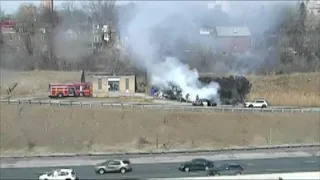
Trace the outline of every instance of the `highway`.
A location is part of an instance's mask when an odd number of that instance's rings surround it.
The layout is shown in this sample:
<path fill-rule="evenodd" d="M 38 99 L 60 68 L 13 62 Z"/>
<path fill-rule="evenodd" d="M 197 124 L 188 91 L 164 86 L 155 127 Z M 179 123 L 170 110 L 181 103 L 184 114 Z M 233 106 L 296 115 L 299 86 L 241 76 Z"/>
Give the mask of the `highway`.
<path fill-rule="evenodd" d="M 116 173 L 100 175 L 95 174 L 92 166 L 73 166 L 67 168 L 73 168 L 77 174 L 80 179 L 135 179 L 158 178 L 189 177 L 205 176 L 205 172 L 181 172 L 177 170 L 179 163 L 159 163 L 157 164 L 133 164 L 133 171 L 126 174 L 120 174 Z M 224 161 L 215 161 L 215 165 L 227 163 L 237 163 L 242 165 L 246 168 L 243 174 L 251 174 L 274 173 L 296 172 L 305 171 L 319 171 L 320 167 L 320 157 L 314 156 L 312 157 L 281 158 L 275 159 L 259 159 Z M 0 169 L 0 179 L 37 179 L 40 173 L 51 171 L 54 167 L 43 167 L 39 168 L 4 168 Z"/>

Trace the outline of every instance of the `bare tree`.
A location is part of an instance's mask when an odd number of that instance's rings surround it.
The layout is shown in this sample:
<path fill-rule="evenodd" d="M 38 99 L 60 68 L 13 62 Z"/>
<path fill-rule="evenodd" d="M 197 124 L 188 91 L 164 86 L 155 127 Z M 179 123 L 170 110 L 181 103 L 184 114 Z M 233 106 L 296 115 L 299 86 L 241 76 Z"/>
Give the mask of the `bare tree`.
<path fill-rule="evenodd" d="M 303 72 L 312 71 L 319 69 L 319 60 L 318 49 L 319 45 L 318 40 L 320 36 L 316 28 L 318 20 L 311 15 L 313 14 L 307 14 L 306 7 L 302 1 L 296 8 L 292 7 L 286 7 L 282 10 L 281 15 L 277 20 L 279 24 L 273 28 L 275 29 L 268 29 L 268 32 L 265 33 L 265 39 L 262 40 L 266 42 L 263 51 L 269 52 L 269 53 L 264 62 L 263 69 L 269 71 L 274 71 L 278 73 Z"/>
<path fill-rule="evenodd" d="M 71 24 L 72 25 L 78 25 L 89 24 L 89 14 L 78 6 L 73 2 L 72 1 L 70 2 L 65 2 L 60 5 L 58 11 L 59 15 L 61 18 L 61 27 L 65 28 L 63 27 L 69 28 Z"/>
<path fill-rule="evenodd" d="M 91 1 L 87 4 L 84 4 L 85 9 L 87 9 L 88 14 L 91 16 L 93 21 L 100 25 L 105 25 L 109 24 L 111 26 L 116 26 L 118 22 L 116 8 L 116 0 L 104 1 L 106 0 L 98 0 L 96 1 Z"/>
<path fill-rule="evenodd" d="M 36 16 L 35 11 L 33 11 L 34 6 L 31 4 L 27 5 L 21 5 L 17 14 L 17 18 L 18 22 L 19 22 L 15 28 L 17 33 L 19 34 L 22 39 L 24 45 L 28 54 L 31 55 L 33 55 L 34 51 L 34 45 L 32 41 L 36 32 L 37 28 Z"/>
<path fill-rule="evenodd" d="M 2 9 L 1 4 L 0 7 L 0 20 L 2 20 L 6 15 L 5 11 Z"/>
<path fill-rule="evenodd" d="M 56 11 L 51 11 L 48 9 L 43 9 L 39 17 L 39 27 L 43 29 L 44 29 L 45 44 L 46 46 L 45 51 L 43 55 L 43 64 L 44 68 L 54 69 L 58 69 L 59 67 L 57 58 L 54 53 L 55 52 L 54 47 L 55 28 L 59 25 L 60 20 L 58 15 Z"/>

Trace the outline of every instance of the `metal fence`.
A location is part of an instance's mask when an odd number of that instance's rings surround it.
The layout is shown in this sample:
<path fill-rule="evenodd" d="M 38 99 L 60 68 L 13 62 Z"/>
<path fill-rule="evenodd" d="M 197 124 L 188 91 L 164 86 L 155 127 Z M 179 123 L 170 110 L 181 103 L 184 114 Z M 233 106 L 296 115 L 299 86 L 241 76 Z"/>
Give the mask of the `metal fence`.
<path fill-rule="evenodd" d="M 111 108 L 134 109 L 160 109 L 170 111 L 185 111 L 208 112 L 244 112 L 281 113 L 320 113 L 320 108 L 310 108 L 306 109 L 296 108 L 288 108 L 284 109 L 278 108 L 247 108 L 225 107 L 201 107 L 197 106 L 175 105 L 170 105 L 148 104 L 141 104 L 119 103 L 97 102 L 82 102 L 72 101 L 54 100 L 50 101 L 30 100 L 1 100 L 1 103 L 9 104 L 26 105 L 38 105 L 57 106 L 72 107 L 70 106 L 87 107 L 98 107 Z"/>
<path fill-rule="evenodd" d="M 307 144 L 289 144 L 273 145 L 267 146 L 245 147 L 229 148 L 221 149 L 217 149 L 183 150 L 171 150 L 163 151 L 141 152 L 131 152 L 109 153 L 102 153 L 96 152 L 79 154 L 71 153 L 56 153 L 44 155 L 35 155 L 15 156 L 3 156 L 0 158 L 39 158 L 62 157 L 94 157 L 121 156 L 143 156 L 166 155 L 182 155 L 203 154 L 218 153 L 241 152 L 259 151 L 268 150 L 281 150 L 292 149 L 290 150 L 305 148 L 320 148 L 320 143 L 311 143 Z"/>

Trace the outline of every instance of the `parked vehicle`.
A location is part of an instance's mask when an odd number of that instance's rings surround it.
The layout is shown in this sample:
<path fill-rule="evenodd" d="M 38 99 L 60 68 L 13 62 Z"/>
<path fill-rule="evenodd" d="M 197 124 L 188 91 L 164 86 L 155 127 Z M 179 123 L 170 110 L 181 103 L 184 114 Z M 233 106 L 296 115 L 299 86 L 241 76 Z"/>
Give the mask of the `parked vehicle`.
<path fill-rule="evenodd" d="M 204 102 L 204 105 L 211 106 L 217 106 L 217 103 L 215 101 L 207 99 L 201 99 L 202 102 Z"/>
<path fill-rule="evenodd" d="M 236 164 L 225 164 L 221 166 L 219 166 L 219 167 L 208 170 L 207 176 L 208 174 L 208 176 L 212 176 L 229 175 L 241 175 L 244 169 L 244 167 L 240 165 Z"/>
<path fill-rule="evenodd" d="M 217 103 L 212 100 L 206 99 L 198 99 L 200 100 L 196 100 L 192 102 L 192 105 L 195 106 L 217 106 Z"/>
<path fill-rule="evenodd" d="M 192 102 L 192 105 L 195 106 L 203 106 L 204 105 L 202 101 L 200 100 L 196 100 Z"/>
<path fill-rule="evenodd" d="M 108 160 L 102 163 L 96 165 L 95 168 L 95 172 L 99 174 L 103 174 L 113 172 L 119 172 L 123 174 L 129 172 L 131 172 L 133 170 L 131 166 L 131 164 L 129 160 L 120 160 L 115 159 L 111 160 Z"/>
<path fill-rule="evenodd" d="M 266 100 L 262 99 L 256 99 L 252 102 L 246 102 L 244 103 L 244 107 L 255 108 L 267 108 L 268 106 L 268 102 Z"/>
<path fill-rule="evenodd" d="M 207 160 L 208 159 L 199 158 L 198 159 L 194 159 L 181 164 L 179 167 L 179 170 L 182 171 L 186 172 L 193 171 L 205 171 L 209 170 L 209 169 L 214 167 L 214 165 L 213 161 Z"/>
<path fill-rule="evenodd" d="M 76 83 L 74 84 L 76 89 L 76 94 L 80 95 L 78 96 L 83 96 L 87 97 L 92 95 L 92 92 L 91 83 Z"/>
<path fill-rule="evenodd" d="M 91 84 L 89 83 L 72 83 L 70 84 L 49 84 L 49 97 L 52 98 L 73 97 L 86 96 L 90 96 L 92 95 Z"/>
<path fill-rule="evenodd" d="M 56 169 L 51 172 L 47 173 L 45 173 L 39 176 L 39 180 L 79 180 L 79 179 L 76 174 L 74 170 L 72 169 Z"/>

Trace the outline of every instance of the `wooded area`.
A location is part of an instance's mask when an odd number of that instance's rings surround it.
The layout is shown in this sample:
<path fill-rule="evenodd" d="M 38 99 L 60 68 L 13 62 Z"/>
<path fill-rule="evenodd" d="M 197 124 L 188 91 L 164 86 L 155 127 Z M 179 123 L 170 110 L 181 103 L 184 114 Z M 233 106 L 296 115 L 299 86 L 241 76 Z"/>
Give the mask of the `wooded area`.
<path fill-rule="evenodd" d="M 125 71 L 134 66 L 132 59 L 136 57 L 128 50 L 124 51 L 115 40 L 111 44 L 105 45 L 102 52 L 94 53 L 88 49 L 93 40 L 84 36 L 92 31 L 92 23 L 101 25 L 107 24 L 115 30 L 117 37 L 121 38 L 120 29 L 124 27 L 134 18 L 135 4 L 131 3 L 124 6 L 116 6 L 114 1 L 104 1 L 100 0 L 87 3 L 83 3 L 79 6 L 72 2 L 63 3 L 60 7 L 53 12 L 46 11 L 36 13 L 36 17 L 32 14 L 26 14 L 22 5 L 16 14 L 11 16 L 19 22 L 15 29 L 21 40 L 18 45 L 12 46 L 1 38 L 0 48 L 1 58 L 1 68 L 21 70 L 73 70 L 86 69 L 92 71 L 103 69 L 111 69 L 115 72 Z M 238 72 L 266 74 L 271 73 L 278 74 L 296 72 L 310 72 L 319 71 L 320 65 L 320 18 L 311 14 L 307 16 L 306 4 L 302 3 L 297 7 L 278 5 L 277 18 L 273 25 L 261 32 L 262 36 L 253 34 L 251 39 L 255 39 L 254 45 L 248 54 L 217 53 L 198 42 L 190 43 L 183 39 L 170 40 L 170 29 L 173 23 L 169 23 L 168 28 L 155 28 L 155 33 L 163 35 L 153 40 L 158 46 L 159 57 L 170 55 L 175 56 L 181 60 L 188 63 L 191 68 L 196 68 L 201 72 Z M 74 40 L 70 43 L 63 39 L 59 38 L 61 32 L 71 28 L 79 30 L 84 38 Z M 270 12 L 276 7 L 269 7 L 257 14 L 257 20 Z M 40 32 L 41 27 L 45 29 L 46 33 Z M 2 18 L 7 18 L 2 10 Z"/>

